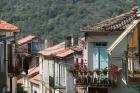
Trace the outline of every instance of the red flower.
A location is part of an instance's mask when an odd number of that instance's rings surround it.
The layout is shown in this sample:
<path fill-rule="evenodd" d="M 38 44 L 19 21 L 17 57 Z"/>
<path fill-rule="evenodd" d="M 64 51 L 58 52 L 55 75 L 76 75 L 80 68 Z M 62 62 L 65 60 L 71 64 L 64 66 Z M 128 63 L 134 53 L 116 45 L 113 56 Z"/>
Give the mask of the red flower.
<path fill-rule="evenodd" d="M 79 63 L 77 61 L 75 64 L 74 62 L 74 67 L 77 68 L 79 67 Z"/>

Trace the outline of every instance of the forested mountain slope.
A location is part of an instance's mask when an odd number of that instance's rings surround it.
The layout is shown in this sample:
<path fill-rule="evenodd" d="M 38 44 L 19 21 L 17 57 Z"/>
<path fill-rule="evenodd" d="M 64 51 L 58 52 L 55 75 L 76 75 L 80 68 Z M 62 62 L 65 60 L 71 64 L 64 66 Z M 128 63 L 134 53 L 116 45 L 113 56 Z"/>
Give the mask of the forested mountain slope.
<path fill-rule="evenodd" d="M 132 5 L 136 3 L 135 0 L 0 0 L 0 18 L 7 21 L 15 24 L 20 27 L 22 31 L 22 35 L 30 34 L 34 34 L 42 37 L 43 38 L 47 38 L 55 40 L 56 42 L 60 42 L 64 37 L 66 35 L 69 33 L 72 33 L 80 35 L 79 32 L 79 28 L 82 26 L 91 22 L 95 23 L 107 18 L 115 16 L 127 11 L 132 7 Z"/>

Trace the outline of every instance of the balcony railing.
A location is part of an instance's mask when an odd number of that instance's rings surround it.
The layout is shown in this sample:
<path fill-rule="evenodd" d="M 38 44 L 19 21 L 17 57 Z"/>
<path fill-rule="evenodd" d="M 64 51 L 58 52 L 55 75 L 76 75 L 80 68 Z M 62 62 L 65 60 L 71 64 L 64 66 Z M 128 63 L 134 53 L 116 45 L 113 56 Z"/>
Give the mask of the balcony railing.
<path fill-rule="evenodd" d="M 108 88 L 104 87 L 100 87 L 86 86 L 76 86 L 76 93 L 108 93 Z"/>
<path fill-rule="evenodd" d="M 107 73 L 106 75 L 102 74 L 102 73 L 97 75 L 96 73 L 92 73 L 94 74 L 89 75 L 91 74 L 85 75 L 79 75 L 76 79 L 76 86 L 80 86 L 78 85 L 82 86 L 86 86 L 101 87 L 116 87 L 117 85 L 117 80 L 111 79 L 107 77 L 109 77 Z"/>
<path fill-rule="evenodd" d="M 75 85 L 76 84 L 75 90 L 76 88 L 76 93 L 108 93 L 108 88 L 113 88 L 117 87 L 118 83 L 117 80 L 111 79 L 109 77 L 108 73 L 103 73 L 105 74 L 101 73 L 98 73 L 98 75 L 95 71 L 93 74 L 89 73 L 91 74 L 87 73 L 89 74 L 78 75 L 78 76 L 76 79 Z"/>

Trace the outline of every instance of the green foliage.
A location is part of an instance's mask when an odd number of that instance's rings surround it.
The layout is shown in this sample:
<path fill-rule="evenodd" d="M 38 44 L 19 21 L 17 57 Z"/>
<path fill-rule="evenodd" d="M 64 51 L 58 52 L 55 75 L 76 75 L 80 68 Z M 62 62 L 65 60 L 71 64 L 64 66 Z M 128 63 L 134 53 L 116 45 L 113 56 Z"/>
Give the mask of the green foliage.
<path fill-rule="evenodd" d="M 21 86 L 23 85 L 17 84 L 17 93 L 26 93 L 28 92 L 24 91 L 23 87 Z"/>
<path fill-rule="evenodd" d="M 140 0 L 136 0 L 138 6 L 140 7 Z"/>
<path fill-rule="evenodd" d="M 65 35 L 72 33 L 76 34 L 81 35 L 79 32 L 80 27 L 89 23 L 93 22 L 95 23 L 110 17 L 113 17 L 129 10 L 132 5 L 135 4 L 134 0 L 1 0 L 0 5 L 0 15 L 1 19 L 3 19 L 7 21 L 15 24 L 20 27 L 22 31 L 22 35 L 32 34 L 40 36 L 43 38 L 47 38 L 52 39 L 52 38 L 57 42 L 59 42 L 63 40 Z"/>

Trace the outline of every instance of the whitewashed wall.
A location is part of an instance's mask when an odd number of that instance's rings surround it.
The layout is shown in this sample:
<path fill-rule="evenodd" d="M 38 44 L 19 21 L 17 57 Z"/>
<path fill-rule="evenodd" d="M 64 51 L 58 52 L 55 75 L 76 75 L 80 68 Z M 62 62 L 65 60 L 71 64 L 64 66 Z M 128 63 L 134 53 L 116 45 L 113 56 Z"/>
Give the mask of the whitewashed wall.
<path fill-rule="evenodd" d="M 40 91 L 39 85 L 32 84 L 32 93 L 40 93 L 40 92 L 39 89 Z"/>

